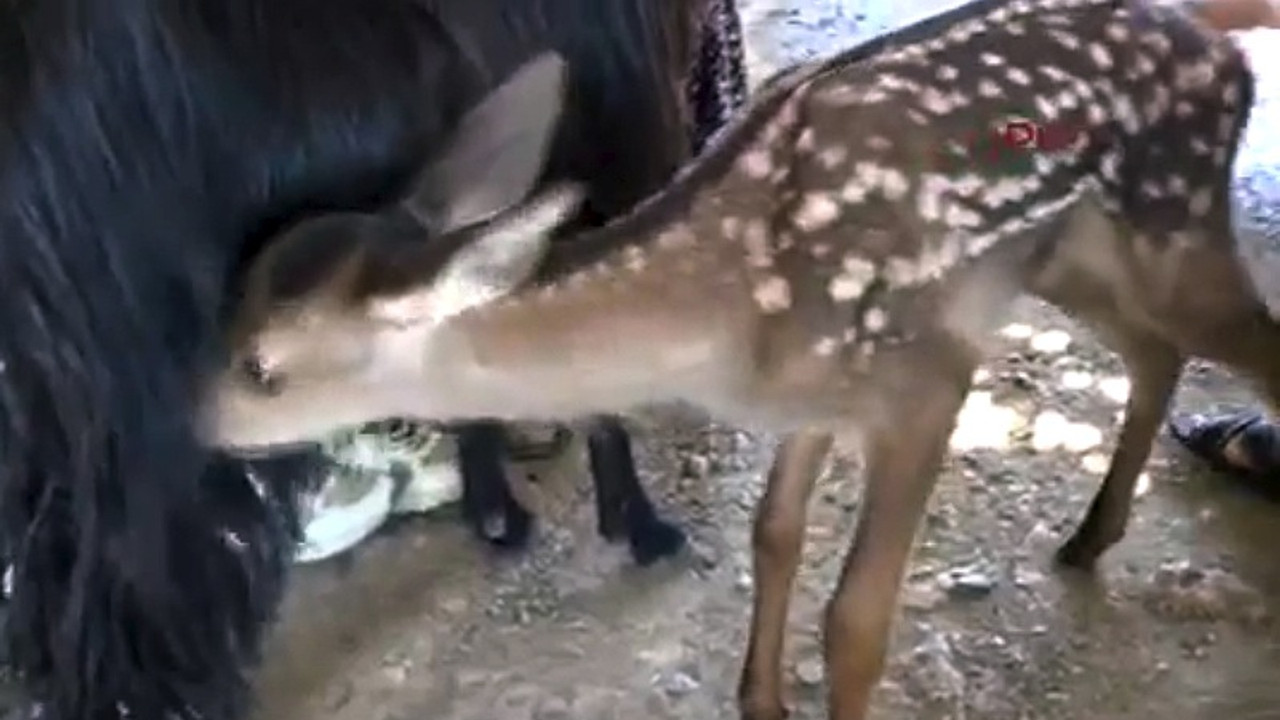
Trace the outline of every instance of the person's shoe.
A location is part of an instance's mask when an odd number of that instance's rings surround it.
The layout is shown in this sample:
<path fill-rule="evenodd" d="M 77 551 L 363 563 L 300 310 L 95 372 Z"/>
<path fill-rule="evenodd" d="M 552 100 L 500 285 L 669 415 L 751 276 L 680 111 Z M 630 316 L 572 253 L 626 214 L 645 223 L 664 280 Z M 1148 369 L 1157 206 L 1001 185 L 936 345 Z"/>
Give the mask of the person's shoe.
<path fill-rule="evenodd" d="M 1270 422 L 1257 412 L 1238 412 L 1218 415 L 1195 414 L 1171 417 L 1168 423 L 1170 433 L 1183 447 L 1217 471 L 1236 478 L 1249 481 L 1249 485 L 1276 499 L 1280 499 L 1280 426 Z"/>

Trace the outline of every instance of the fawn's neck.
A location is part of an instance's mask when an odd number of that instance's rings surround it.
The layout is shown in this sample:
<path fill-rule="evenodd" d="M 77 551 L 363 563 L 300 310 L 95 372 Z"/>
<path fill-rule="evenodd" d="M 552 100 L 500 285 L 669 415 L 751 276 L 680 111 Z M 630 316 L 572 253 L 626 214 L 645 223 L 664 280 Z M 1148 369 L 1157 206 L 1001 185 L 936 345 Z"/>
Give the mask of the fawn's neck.
<path fill-rule="evenodd" d="M 794 90 L 800 81 L 798 75 L 768 91 L 704 155 L 680 173 L 670 186 L 625 216 L 600 229 L 555 243 L 538 277 L 526 289 L 509 298 L 464 314 L 449 324 L 450 346 L 462 355 L 440 361 L 465 376 L 455 395 L 458 415 L 548 419 L 621 411 L 641 404 L 685 400 L 697 403 L 735 381 L 737 363 L 744 362 L 744 343 L 754 316 L 744 310 L 751 280 L 740 248 L 721 241 L 734 218 L 757 216 L 776 202 L 775 188 L 733 171 L 743 152 L 759 142 L 776 142 L 796 124 Z"/>

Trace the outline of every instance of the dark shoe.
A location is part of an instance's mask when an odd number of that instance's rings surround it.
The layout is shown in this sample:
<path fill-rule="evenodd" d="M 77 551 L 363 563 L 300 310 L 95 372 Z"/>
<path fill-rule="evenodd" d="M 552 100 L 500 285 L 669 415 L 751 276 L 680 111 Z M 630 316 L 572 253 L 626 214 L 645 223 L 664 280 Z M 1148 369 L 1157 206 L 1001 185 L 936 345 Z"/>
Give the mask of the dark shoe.
<path fill-rule="evenodd" d="M 1242 412 L 1211 416 L 1195 414 L 1171 418 L 1168 424 L 1171 435 L 1189 451 L 1217 471 L 1243 480 L 1272 497 L 1280 500 L 1280 427 L 1266 420 L 1261 414 L 1254 412 Z M 1232 456 L 1245 458 L 1244 465 L 1227 455 L 1228 445 L 1234 446 Z"/>

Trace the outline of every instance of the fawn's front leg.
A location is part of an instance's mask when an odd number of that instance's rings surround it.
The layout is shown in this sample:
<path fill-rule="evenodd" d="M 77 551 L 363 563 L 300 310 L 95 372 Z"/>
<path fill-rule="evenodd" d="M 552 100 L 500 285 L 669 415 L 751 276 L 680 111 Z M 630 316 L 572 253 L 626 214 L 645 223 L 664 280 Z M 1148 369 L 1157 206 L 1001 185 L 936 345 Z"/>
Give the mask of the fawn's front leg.
<path fill-rule="evenodd" d="M 808 505 L 813 488 L 833 443 L 832 435 L 807 431 L 790 436 L 781 444 L 769 473 L 766 490 L 757 507 L 753 531 L 754 590 L 753 610 L 746 656 L 739 689 L 740 710 L 744 720 L 781 720 L 788 715 L 782 696 L 782 656 L 791 590 L 802 550 Z"/>
<path fill-rule="evenodd" d="M 834 594 L 827 607 L 824 645 L 828 677 L 829 717 L 833 720 L 865 720 L 873 692 L 883 672 L 901 584 L 918 527 L 936 480 L 938 470 L 969 385 L 969 375 L 940 375 L 922 379 L 922 386 L 894 406 L 898 411 L 868 435 L 866 447 L 866 488 L 860 511 L 857 529 Z"/>

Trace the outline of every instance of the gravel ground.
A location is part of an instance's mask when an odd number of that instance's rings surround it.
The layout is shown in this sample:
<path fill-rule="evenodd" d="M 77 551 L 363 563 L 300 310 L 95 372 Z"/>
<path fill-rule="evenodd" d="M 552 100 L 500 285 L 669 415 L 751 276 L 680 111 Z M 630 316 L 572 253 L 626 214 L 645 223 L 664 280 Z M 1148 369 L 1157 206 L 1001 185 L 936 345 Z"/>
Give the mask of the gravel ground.
<path fill-rule="evenodd" d="M 1270 554 L 1280 539 L 1280 509 L 1192 466 L 1162 437 L 1127 539 L 1106 557 L 1095 583 L 1061 575 L 1051 566 L 1051 551 L 1081 515 L 1105 464 L 1127 388 L 1118 361 L 1077 326 L 1045 306 L 1026 300 L 1006 331 L 1007 353 L 985 366 L 962 421 L 908 579 L 891 668 L 878 698 L 878 718 L 932 720 L 1280 718 L 1280 629 L 1269 619 L 1280 606 L 1280 566 Z M 479 549 L 448 511 L 398 523 L 343 560 L 301 569 L 262 678 L 262 718 L 274 720 L 606 720 L 614 718 L 737 720 L 733 699 L 749 608 L 749 517 L 774 438 L 754 437 L 673 413 L 636 419 L 643 474 L 663 504 L 693 535 L 685 556 L 642 572 L 630 564 L 623 548 L 606 546 L 594 534 L 579 457 L 566 458 L 557 474 L 572 480 L 529 555 L 498 560 Z M 799 719 L 824 717 L 817 620 L 849 536 L 860 492 L 858 467 L 841 461 L 829 473 L 816 500 L 793 614 L 789 664 Z M 742 0 L 755 79 L 779 64 L 818 54 L 943 8 L 926 0 L 879 4 L 825 0 Z M 1263 129 L 1280 127 L 1280 32 L 1242 36 L 1260 72 L 1263 93 L 1238 175 L 1247 249 L 1269 290 L 1280 282 L 1273 250 L 1280 241 L 1280 143 L 1267 144 Z M 1195 367 L 1184 379 L 1179 408 L 1235 407 L 1254 402 L 1241 385 L 1211 367 Z"/>

